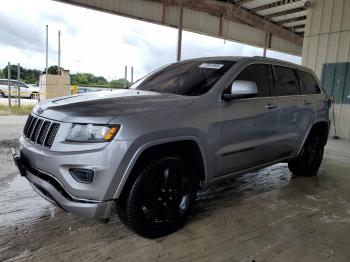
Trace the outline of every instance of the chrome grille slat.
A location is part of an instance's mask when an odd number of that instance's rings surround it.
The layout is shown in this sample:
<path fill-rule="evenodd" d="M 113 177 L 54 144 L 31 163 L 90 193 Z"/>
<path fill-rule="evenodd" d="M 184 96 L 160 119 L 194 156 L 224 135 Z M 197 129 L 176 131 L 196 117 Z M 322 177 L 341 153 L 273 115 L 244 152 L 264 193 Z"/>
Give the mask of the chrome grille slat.
<path fill-rule="evenodd" d="M 60 125 L 59 123 L 41 118 L 34 115 L 30 115 L 27 120 L 23 133 L 25 137 L 33 143 L 34 143 L 47 148 L 51 148 L 52 145 L 55 139 L 57 133 L 59 129 Z"/>
<path fill-rule="evenodd" d="M 29 123 L 28 126 L 28 127 L 26 131 L 26 135 L 28 138 L 30 131 L 31 127 L 34 120 L 34 118 L 32 115 Z"/>
<path fill-rule="evenodd" d="M 29 115 L 26 122 L 25 126 L 23 130 L 23 132 L 25 135 L 28 129 L 28 126 L 31 120 L 32 116 L 30 115 Z"/>
<path fill-rule="evenodd" d="M 37 142 L 38 144 L 43 145 L 44 142 L 47 136 L 49 129 L 51 125 L 51 122 L 49 121 L 45 121 L 44 120 L 43 125 L 40 131 Z"/>
<path fill-rule="evenodd" d="M 37 127 L 34 133 L 34 139 L 33 141 L 37 143 L 38 137 L 41 131 L 43 123 L 44 123 L 44 120 L 40 119 L 39 118 L 37 125 Z"/>
<path fill-rule="evenodd" d="M 52 146 L 54 140 L 58 130 L 59 126 L 59 124 L 57 123 L 53 123 L 50 128 L 48 134 L 48 135 L 44 143 L 45 146 L 50 147 Z"/>
<path fill-rule="evenodd" d="M 37 122 L 38 118 L 35 118 L 35 116 L 31 124 L 28 136 L 28 137 L 30 140 L 32 136 Z"/>

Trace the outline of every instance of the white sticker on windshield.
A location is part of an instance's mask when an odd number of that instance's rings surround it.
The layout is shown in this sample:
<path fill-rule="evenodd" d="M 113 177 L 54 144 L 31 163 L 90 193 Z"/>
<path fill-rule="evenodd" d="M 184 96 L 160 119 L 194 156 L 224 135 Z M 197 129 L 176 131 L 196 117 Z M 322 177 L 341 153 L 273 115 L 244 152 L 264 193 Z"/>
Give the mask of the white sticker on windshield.
<path fill-rule="evenodd" d="M 218 70 L 216 69 L 219 69 L 224 66 L 223 64 L 207 63 L 203 63 L 198 67 L 201 68 L 214 69 Z"/>

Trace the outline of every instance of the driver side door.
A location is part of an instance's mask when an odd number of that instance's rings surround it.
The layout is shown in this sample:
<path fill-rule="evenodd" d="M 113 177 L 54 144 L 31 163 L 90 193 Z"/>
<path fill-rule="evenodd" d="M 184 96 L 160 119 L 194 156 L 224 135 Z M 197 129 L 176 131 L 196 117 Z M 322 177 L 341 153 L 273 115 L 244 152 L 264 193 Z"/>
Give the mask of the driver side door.
<path fill-rule="evenodd" d="M 218 156 L 219 162 L 217 176 L 225 175 L 230 173 L 255 167 L 272 161 L 276 159 L 276 150 L 278 147 L 278 120 L 279 114 L 278 101 L 271 94 L 272 75 L 270 66 L 265 64 L 251 64 L 244 68 L 233 81 L 239 80 L 250 81 L 256 84 L 258 89 L 258 93 L 256 97 L 249 98 L 235 99 L 228 101 L 221 101 L 221 114 L 220 141 Z M 232 86 L 232 81 L 228 88 Z"/>

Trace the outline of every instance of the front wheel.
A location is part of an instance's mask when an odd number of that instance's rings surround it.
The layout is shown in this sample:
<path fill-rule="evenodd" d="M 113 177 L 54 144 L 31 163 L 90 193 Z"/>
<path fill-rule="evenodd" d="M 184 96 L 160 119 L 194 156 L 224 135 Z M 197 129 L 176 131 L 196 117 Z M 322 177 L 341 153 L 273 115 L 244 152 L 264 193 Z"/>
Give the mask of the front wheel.
<path fill-rule="evenodd" d="M 149 238 L 154 238 L 163 236 L 173 232 L 183 225 L 190 209 L 194 202 L 196 195 L 198 184 L 196 172 L 191 167 L 191 163 L 187 163 L 185 160 L 178 156 L 165 156 L 153 161 L 144 167 L 132 186 L 127 199 L 125 207 L 125 219 L 128 226 L 139 235 Z"/>
<path fill-rule="evenodd" d="M 316 175 L 319 168 L 321 164 L 323 158 L 324 148 L 324 143 L 322 137 L 315 132 L 310 134 L 305 143 L 298 157 L 289 162 L 288 165 L 289 168 L 292 173 L 303 176 L 312 176 Z"/>

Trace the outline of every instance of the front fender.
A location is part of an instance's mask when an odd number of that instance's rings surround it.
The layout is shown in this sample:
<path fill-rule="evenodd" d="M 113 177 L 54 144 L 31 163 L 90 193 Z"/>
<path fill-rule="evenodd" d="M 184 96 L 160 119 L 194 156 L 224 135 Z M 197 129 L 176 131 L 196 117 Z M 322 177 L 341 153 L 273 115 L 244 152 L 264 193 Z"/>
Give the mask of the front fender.
<path fill-rule="evenodd" d="M 119 177 L 121 174 L 121 178 L 115 191 L 112 199 L 118 199 L 121 194 L 124 187 L 137 161 L 144 151 L 151 147 L 171 142 L 187 141 L 191 141 L 195 142 L 198 146 L 202 155 L 204 170 L 205 184 L 207 180 L 208 167 L 206 159 L 207 159 L 206 155 L 206 151 L 203 145 L 197 137 L 193 136 L 180 136 L 176 137 L 171 137 L 163 138 L 156 140 L 149 141 L 141 146 L 137 148 L 137 150 L 133 152 L 129 158 L 127 167 L 121 172 L 122 174 L 119 173 Z"/>

